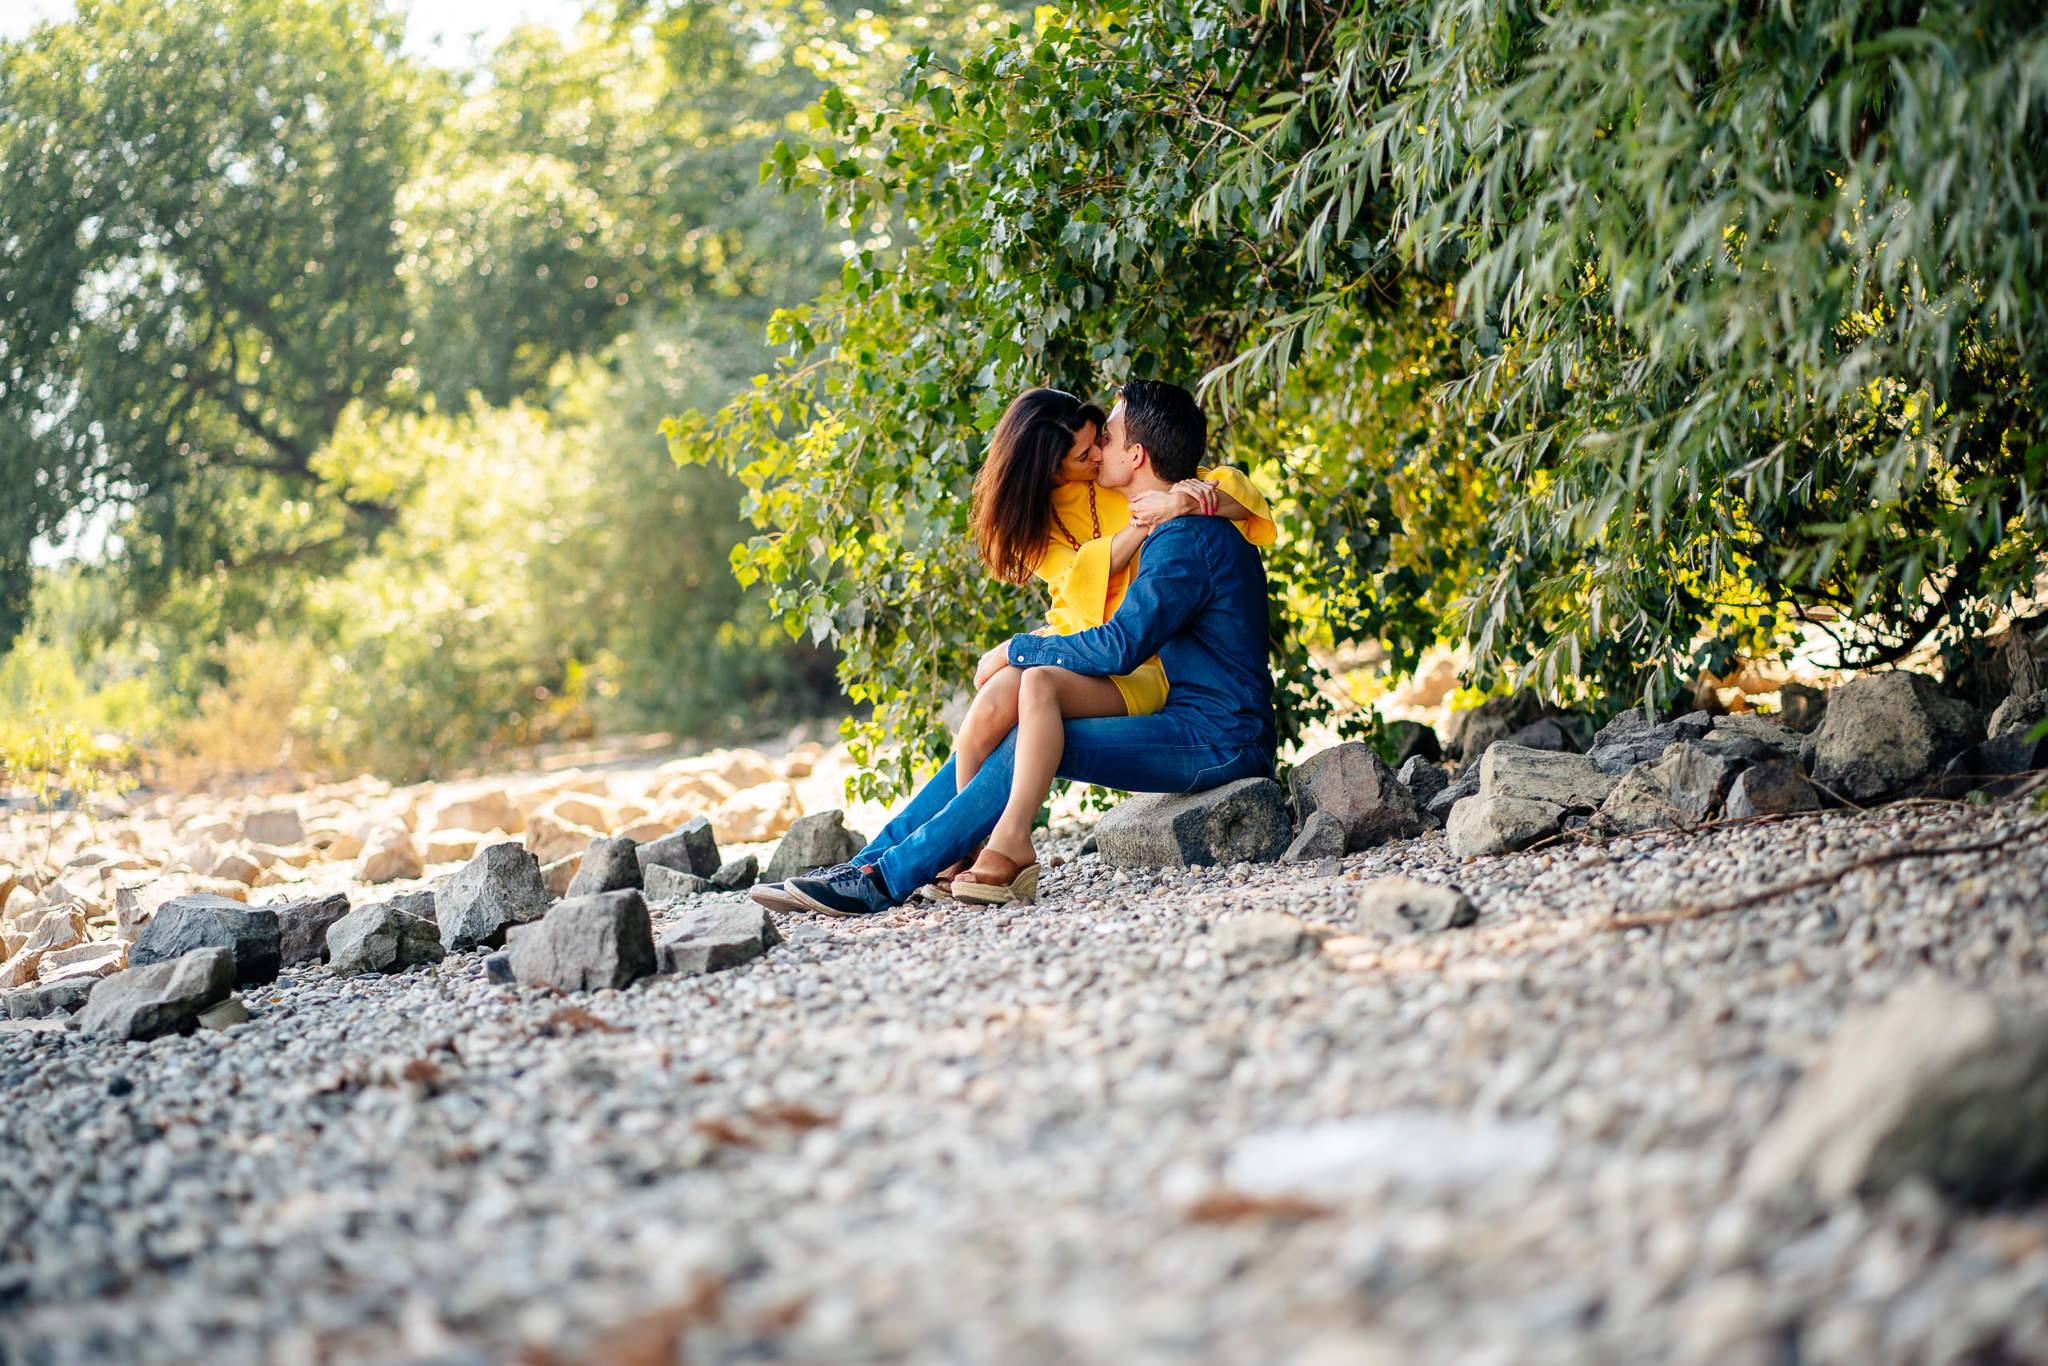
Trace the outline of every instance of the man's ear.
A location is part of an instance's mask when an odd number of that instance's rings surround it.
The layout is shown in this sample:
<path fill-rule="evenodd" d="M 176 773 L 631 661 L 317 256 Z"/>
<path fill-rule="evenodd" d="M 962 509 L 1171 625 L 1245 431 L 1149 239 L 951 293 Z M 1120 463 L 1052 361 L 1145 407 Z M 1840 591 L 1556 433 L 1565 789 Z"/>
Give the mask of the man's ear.
<path fill-rule="evenodd" d="M 1134 473 L 1141 470 L 1150 468 L 1151 464 L 1149 453 L 1141 444 L 1127 443 L 1127 449 L 1130 453 L 1131 466 Z"/>

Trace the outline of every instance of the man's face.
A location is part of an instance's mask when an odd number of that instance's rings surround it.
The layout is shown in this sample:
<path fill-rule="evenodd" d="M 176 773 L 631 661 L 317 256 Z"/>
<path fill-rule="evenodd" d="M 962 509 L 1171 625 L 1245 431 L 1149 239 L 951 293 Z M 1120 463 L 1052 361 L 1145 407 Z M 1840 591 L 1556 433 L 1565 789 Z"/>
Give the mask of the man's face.
<path fill-rule="evenodd" d="M 1143 459 L 1143 447 L 1128 444 L 1127 438 L 1125 405 L 1120 399 L 1109 415 L 1105 429 L 1100 469 L 1095 479 L 1102 487 L 1121 488 L 1129 485 Z"/>

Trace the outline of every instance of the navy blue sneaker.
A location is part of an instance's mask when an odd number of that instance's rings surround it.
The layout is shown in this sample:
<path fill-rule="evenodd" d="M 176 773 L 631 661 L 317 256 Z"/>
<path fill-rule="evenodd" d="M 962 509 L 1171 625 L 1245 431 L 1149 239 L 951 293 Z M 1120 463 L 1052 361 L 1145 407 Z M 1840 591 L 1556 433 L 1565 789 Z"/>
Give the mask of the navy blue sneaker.
<path fill-rule="evenodd" d="M 814 877 L 794 878 L 783 884 L 784 892 L 807 909 L 834 916 L 852 917 L 882 914 L 901 904 L 889 891 L 876 868 L 846 865 Z"/>
<path fill-rule="evenodd" d="M 789 881 L 757 884 L 748 891 L 750 899 L 767 909 L 780 913 L 791 913 L 809 908 L 786 890 Z M 812 870 L 799 876 L 808 879 L 821 879 L 834 877 L 854 868 L 849 862 Z"/>

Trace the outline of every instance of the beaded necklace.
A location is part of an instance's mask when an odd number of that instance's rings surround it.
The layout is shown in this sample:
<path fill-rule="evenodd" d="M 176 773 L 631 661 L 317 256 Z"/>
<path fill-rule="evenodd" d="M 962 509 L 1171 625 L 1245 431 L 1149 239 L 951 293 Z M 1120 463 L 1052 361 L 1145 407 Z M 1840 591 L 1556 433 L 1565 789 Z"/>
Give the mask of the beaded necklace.
<path fill-rule="evenodd" d="M 1091 540 L 1100 538 L 1101 534 L 1096 491 L 1097 485 L 1091 480 L 1087 485 L 1091 527 Z M 1059 534 L 1074 550 L 1079 551 L 1082 544 L 1067 527 L 1056 508 L 1053 512 L 1053 523 Z"/>

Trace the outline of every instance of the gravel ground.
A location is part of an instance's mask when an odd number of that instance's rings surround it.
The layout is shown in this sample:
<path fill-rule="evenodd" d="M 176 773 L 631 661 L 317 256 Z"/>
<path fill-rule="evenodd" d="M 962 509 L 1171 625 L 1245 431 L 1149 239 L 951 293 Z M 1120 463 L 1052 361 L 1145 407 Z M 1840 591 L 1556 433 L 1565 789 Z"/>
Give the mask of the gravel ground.
<path fill-rule="evenodd" d="M 1427 1363 L 2048 1361 L 2048 1211 L 1959 1211 L 1913 1183 L 1875 1202 L 1745 1201 L 1734 1190 L 1742 1158 L 1842 1015 L 1931 970 L 2013 1001 L 2040 1000 L 2048 948 L 2048 834 L 1989 852 L 1888 863 L 1752 908 L 1623 934 L 1602 921 L 1823 871 L 1896 843 L 1984 840 L 2040 823 L 2028 809 L 1927 804 L 1647 837 L 1458 864 L 1435 835 L 1327 864 L 1129 874 L 1083 855 L 1051 871 L 1036 908 L 911 907 L 874 923 L 785 918 L 786 945 L 737 971 L 567 999 L 487 983 L 476 953 L 396 976 L 344 980 L 303 968 L 244 996 L 255 1018 L 228 1031 L 121 1046 L 42 1029 L 0 1033 L 0 1363 L 746 1361 Z M 1369 940 L 1348 924 L 1358 879 L 1395 871 L 1463 886 L 1483 912 L 1476 926 L 1423 939 Z M 1227 957 L 1229 920 L 1259 910 L 1296 913 L 1324 943 L 1278 964 Z"/>

